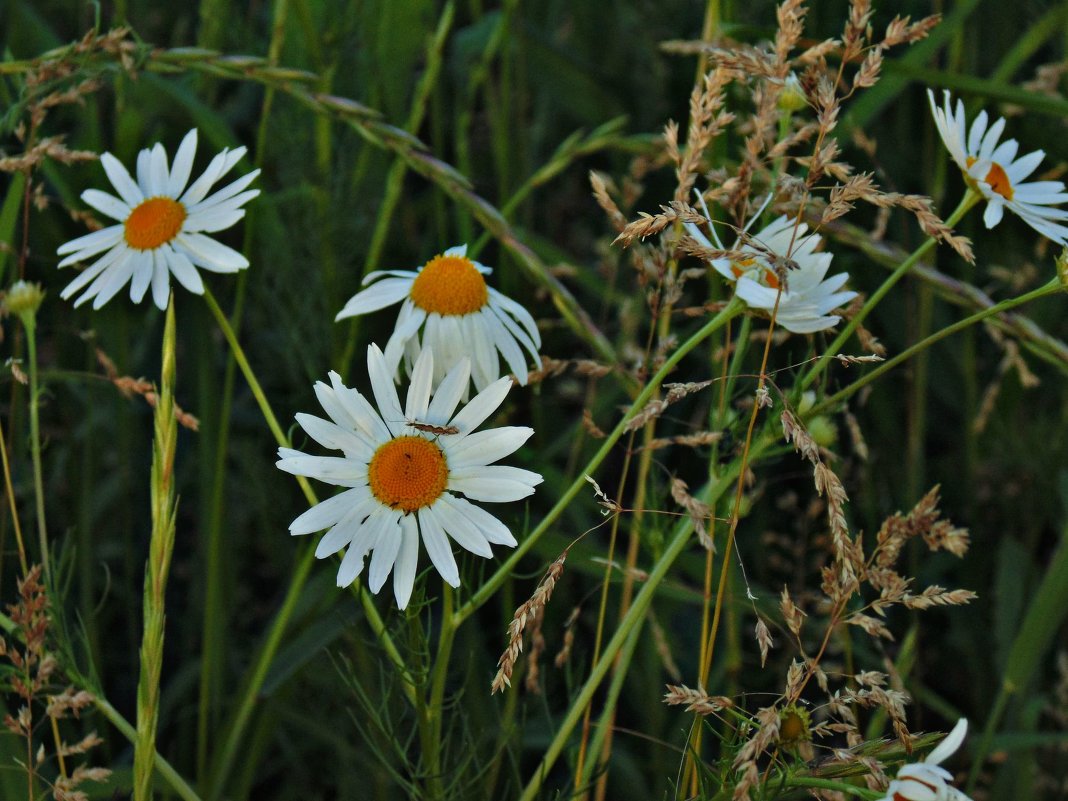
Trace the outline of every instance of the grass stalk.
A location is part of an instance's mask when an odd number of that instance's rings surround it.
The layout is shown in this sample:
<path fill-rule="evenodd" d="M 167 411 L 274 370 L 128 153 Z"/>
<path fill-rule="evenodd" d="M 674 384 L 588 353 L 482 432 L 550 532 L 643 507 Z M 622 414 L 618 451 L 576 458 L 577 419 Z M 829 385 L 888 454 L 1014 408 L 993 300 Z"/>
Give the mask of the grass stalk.
<path fill-rule="evenodd" d="M 936 244 L 936 239 L 928 238 L 902 262 L 868 299 L 803 378 L 798 383 L 798 392 L 803 391 L 811 386 L 820 376 L 832 358 L 836 355 L 872 310 L 910 269 Z M 954 211 L 946 221 L 947 226 L 953 226 L 982 198 L 969 188 Z"/>
<path fill-rule="evenodd" d="M 16 504 L 7 447 L 7 442 L 3 429 L 2 422 L 0 422 L 0 457 L 2 457 L 2 466 L 4 477 L 5 492 L 8 498 L 10 511 L 17 544 L 22 575 L 28 574 L 29 570 L 27 556 Z"/>
<path fill-rule="evenodd" d="M 175 537 L 176 508 L 174 475 L 177 429 L 173 390 L 175 381 L 175 323 L 173 294 L 167 308 L 163 337 L 160 389 L 154 413 L 154 442 L 151 472 L 151 501 L 152 529 L 148 562 L 146 567 L 143 599 L 144 631 L 140 654 L 140 670 L 137 695 L 137 736 L 134 748 L 133 789 L 134 801 L 148 801 L 153 797 L 152 784 L 160 695 L 160 682 L 163 658 L 165 620 L 164 601 Z"/>
<path fill-rule="evenodd" d="M 39 413 L 41 390 L 39 383 L 36 343 L 36 323 L 34 313 L 19 315 L 25 327 L 28 350 L 30 392 L 29 399 L 29 408 L 34 491 L 39 545 L 46 583 L 51 587 L 52 577 L 48 548 L 47 527 L 45 513 L 43 474 L 41 456 L 41 443 Z"/>

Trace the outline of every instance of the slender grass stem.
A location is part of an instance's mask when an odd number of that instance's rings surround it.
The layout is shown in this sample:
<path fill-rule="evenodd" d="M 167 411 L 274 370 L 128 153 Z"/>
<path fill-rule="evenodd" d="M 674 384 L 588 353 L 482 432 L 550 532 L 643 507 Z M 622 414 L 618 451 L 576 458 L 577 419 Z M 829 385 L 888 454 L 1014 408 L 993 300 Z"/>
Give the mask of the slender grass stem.
<path fill-rule="evenodd" d="M 739 299 L 732 299 L 721 311 L 673 352 L 637 396 L 625 415 L 603 442 L 601 447 L 548 513 L 490 578 L 456 611 L 457 623 L 462 622 L 485 603 L 507 579 L 522 558 L 550 528 L 586 483 L 584 476 L 594 472 L 625 432 L 629 421 L 642 410 L 664 380 L 681 360 L 698 345 L 743 311 L 744 305 Z"/>
<path fill-rule="evenodd" d="M 0 454 L 4 476 L 5 490 L 8 499 L 18 550 L 22 575 L 28 574 L 29 570 L 27 556 L 16 504 L 10 466 L 7 449 L 7 442 L 3 429 L 2 422 L 0 422 Z"/>
<path fill-rule="evenodd" d="M 174 470 L 177 436 L 177 425 L 173 391 L 175 380 L 175 316 L 173 294 L 167 308 L 163 337 L 160 388 L 154 414 L 154 442 L 151 475 L 151 503 L 152 529 L 148 561 L 145 572 L 143 604 L 144 616 L 144 631 L 140 654 L 140 670 L 137 695 L 137 737 L 134 750 L 133 793 L 135 801 L 149 801 L 152 797 L 152 779 L 159 712 L 160 688 L 165 631 L 165 594 L 175 537 L 177 505 L 175 499 Z"/>
<path fill-rule="evenodd" d="M 297 604 L 314 562 L 314 549 L 309 546 L 304 551 L 292 576 L 281 606 L 272 621 L 265 640 L 247 680 L 241 699 L 227 734 L 212 776 L 210 798 L 220 798 L 225 780 L 236 759 L 242 738 L 269 670 Z M 242 372 L 271 432 L 280 446 L 288 447 L 290 443 L 278 422 L 228 319 L 209 290 L 205 289 L 204 298 L 231 349 L 235 360 Z M 400 669 L 406 698 L 414 705 L 416 691 L 403 658 L 391 638 L 369 592 L 361 583 L 355 589 L 369 624 L 388 657 Z M 319 500 L 305 477 L 297 476 L 297 481 L 309 503 L 315 505 Z"/>
<path fill-rule="evenodd" d="M 438 646 L 430 681 L 430 694 L 426 707 L 430 733 L 429 741 L 424 745 L 429 749 L 425 755 L 427 764 L 429 797 L 435 801 L 444 798 L 443 772 L 441 754 L 441 743 L 444 714 L 444 694 L 452 648 L 459 623 L 453 614 L 454 602 L 453 588 L 443 583 L 443 601 L 441 631 L 439 635 Z"/>
<path fill-rule="evenodd" d="M 34 314 L 21 315 L 27 335 L 30 391 L 29 406 L 31 437 L 31 450 L 38 536 L 42 562 L 46 583 L 51 586 L 52 576 L 48 548 L 47 527 L 45 513 L 43 471 L 42 469 L 39 412 L 41 390 L 38 378 L 38 364 L 36 346 L 36 326 Z"/>
<path fill-rule="evenodd" d="M 837 354 L 871 311 L 896 284 L 938 241 L 933 238 L 928 238 L 888 276 L 876 291 L 870 296 L 861 309 L 849 322 L 808 372 L 798 383 L 798 392 L 805 390 L 815 382 L 823 372 L 831 359 Z M 955 210 L 946 221 L 947 226 L 954 226 L 982 197 L 969 188 Z"/>
<path fill-rule="evenodd" d="M 815 405 L 809 411 L 809 417 L 831 409 L 899 364 L 924 351 L 932 345 L 949 336 L 997 314 L 1005 312 L 1036 299 L 1064 291 L 1059 279 L 1055 278 L 1045 285 L 1017 297 L 1008 299 L 988 308 L 982 310 L 937 331 L 888 360 L 844 388 Z"/>

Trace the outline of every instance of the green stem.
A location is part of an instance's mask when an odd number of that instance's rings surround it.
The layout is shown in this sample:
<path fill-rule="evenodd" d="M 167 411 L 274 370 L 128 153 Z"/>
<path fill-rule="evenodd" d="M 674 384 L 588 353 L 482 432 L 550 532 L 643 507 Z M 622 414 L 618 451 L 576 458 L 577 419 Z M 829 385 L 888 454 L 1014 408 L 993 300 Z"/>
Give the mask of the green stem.
<path fill-rule="evenodd" d="M 808 787 L 824 789 L 835 791 L 870 801 L 884 797 L 882 793 L 842 782 L 812 777 L 791 777 L 786 780 L 786 787 Z"/>
<path fill-rule="evenodd" d="M 651 572 L 613 636 L 606 646 L 602 657 L 573 701 L 570 708 L 519 801 L 532 801 L 539 796 L 542 784 L 562 751 L 601 682 L 612 667 L 615 658 L 633 631 L 643 619 L 660 585 L 672 565 L 692 539 L 692 524 L 688 519 L 677 524 L 675 534 Z M 705 502 L 715 504 L 730 485 L 739 470 L 740 462 L 735 462 L 708 491 Z M 621 664 L 616 668 L 625 674 L 627 665 Z M 754 446 L 753 453 L 754 459 L 759 446 Z"/>
<path fill-rule="evenodd" d="M 235 363 L 232 357 L 226 362 L 221 399 L 218 403 L 217 428 L 208 519 L 206 528 L 205 595 L 196 748 L 197 778 L 203 783 L 207 778 L 209 734 L 217 725 L 222 682 L 224 645 L 229 611 L 223 599 L 223 512 L 226 494 L 226 468 L 235 372 Z M 285 39 L 285 24 L 288 13 L 289 0 L 275 0 L 271 38 L 268 47 L 267 63 L 273 65 L 279 61 Z M 254 162 L 256 167 L 263 166 L 268 129 L 275 92 L 269 85 L 265 90 L 256 137 Z M 239 328 L 247 283 L 247 271 L 240 274 L 237 280 L 231 327 Z M 250 210 L 245 219 L 243 253 L 251 252 L 254 210 Z"/>
<path fill-rule="evenodd" d="M 899 265 L 883 283 L 868 299 L 862 308 L 849 322 L 799 384 L 799 392 L 807 389 L 822 373 L 830 361 L 838 352 L 871 311 L 894 286 L 938 241 L 933 238 L 929 238 Z M 952 227 L 982 198 L 969 188 L 955 210 L 946 221 L 947 226 Z"/>
<path fill-rule="evenodd" d="M 314 559 L 314 549 L 307 546 L 291 579 L 281 606 L 271 624 L 265 641 L 250 674 L 239 706 L 229 730 L 213 775 L 211 798 L 218 798 L 223 790 L 222 785 L 235 760 L 251 715 L 259 699 L 259 694 L 309 575 Z M 291 447 L 288 439 L 280 426 L 236 336 L 227 318 L 209 290 L 205 289 L 204 298 L 231 349 L 235 361 L 242 372 L 271 432 L 280 446 Z M 390 660 L 400 669 L 406 698 L 414 705 L 416 691 L 402 656 L 393 642 L 375 605 L 373 597 L 361 583 L 353 589 L 357 594 L 370 626 Z M 297 481 L 309 503 L 315 505 L 319 500 L 305 477 L 297 476 Z"/>
<path fill-rule="evenodd" d="M 457 626 L 486 602 L 507 579 L 519 561 L 549 529 L 578 493 L 586 485 L 585 476 L 593 473 L 625 432 L 629 421 L 639 413 L 681 359 L 708 337 L 744 310 L 743 302 L 734 298 L 714 317 L 685 342 L 670 356 L 637 396 L 628 411 L 604 441 L 601 447 L 538 525 L 515 550 L 512 554 L 455 614 Z"/>
<path fill-rule="evenodd" d="M 163 756 L 155 751 L 154 756 L 154 766 L 156 771 L 167 783 L 177 795 L 186 801 L 202 801 L 202 799 Z M 132 743 L 137 743 L 137 734 L 135 729 L 106 699 L 94 694 L 93 703 L 109 721 L 117 729 Z"/>
<path fill-rule="evenodd" d="M 167 308 L 163 338 L 160 389 L 154 412 L 154 442 L 151 472 L 151 504 L 152 526 L 149 555 L 145 573 L 143 602 L 144 624 L 137 697 L 137 737 L 134 748 L 133 795 L 135 801 L 151 801 L 156 737 L 158 726 L 161 675 L 165 632 L 165 592 L 174 545 L 177 507 L 175 499 L 174 474 L 177 428 L 173 390 L 175 379 L 175 323 L 173 294 Z"/>
<path fill-rule="evenodd" d="M 36 348 L 36 326 L 33 314 L 27 314 L 22 317 L 27 336 L 29 368 L 30 394 L 29 406 L 31 435 L 31 446 L 36 510 L 39 544 L 46 582 L 50 587 L 52 578 L 48 550 L 47 530 L 45 512 L 39 417 L 39 409 L 40 389 L 38 379 L 38 364 Z"/>
<path fill-rule="evenodd" d="M 1036 289 L 1014 298 L 1008 299 L 961 320 L 934 333 L 881 364 L 873 370 L 833 395 L 827 398 L 809 410 L 809 417 L 833 407 L 876 379 L 897 365 L 929 347 L 942 339 L 994 315 L 1005 312 L 1036 299 L 1063 291 L 1059 279 L 1054 278 L 1046 284 Z"/>
<path fill-rule="evenodd" d="M 429 726 L 429 740 L 424 744 L 428 780 L 429 797 L 436 800 L 444 798 L 443 773 L 441 761 L 441 739 L 443 724 L 443 713 L 444 693 L 451 651 L 459 621 L 453 615 L 454 599 L 453 590 L 448 584 L 443 584 L 442 626 L 430 684 L 431 688 L 429 701 L 426 707 L 426 713 Z"/>

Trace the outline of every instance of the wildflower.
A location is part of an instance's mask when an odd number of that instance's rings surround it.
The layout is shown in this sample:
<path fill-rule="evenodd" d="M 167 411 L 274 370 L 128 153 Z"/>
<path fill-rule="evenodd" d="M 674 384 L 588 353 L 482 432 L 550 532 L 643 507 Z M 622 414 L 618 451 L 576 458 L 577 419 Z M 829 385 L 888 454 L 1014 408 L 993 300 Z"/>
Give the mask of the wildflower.
<path fill-rule="evenodd" d="M 953 754 L 963 742 L 967 729 L 967 719 L 961 719 L 943 741 L 921 762 L 903 766 L 899 771 L 895 780 L 891 782 L 884 797 L 879 801 L 971 801 L 965 794 L 948 784 L 952 779 L 952 774 L 938 765 Z"/>
<path fill-rule="evenodd" d="M 166 153 L 161 143 L 138 154 L 136 183 L 118 159 L 106 152 L 99 158 L 119 197 L 91 188 L 81 195 L 84 202 L 120 223 L 64 243 L 57 251 L 59 255 L 70 254 L 59 263 L 59 268 L 103 254 L 60 293 L 65 300 L 89 285 L 75 302 L 75 307 L 94 297 L 93 309 L 99 309 L 130 281 L 130 299 L 139 304 L 151 283 L 154 303 L 161 309 L 167 308 L 171 273 L 189 291 L 202 295 L 204 286 L 196 268 L 227 274 L 246 268 L 250 264 L 243 255 L 205 235 L 229 228 L 244 216 L 243 204 L 259 194 L 259 189 L 245 190 L 261 171 L 255 170 L 207 197 L 209 189 L 231 170 L 245 153 L 247 148 L 225 149 L 212 160 L 203 174 L 187 188 L 197 145 L 197 132 L 194 128 L 182 140 L 169 170 Z"/>
<path fill-rule="evenodd" d="M 372 550 L 368 582 L 371 591 L 377 593 L 392 570 L 397 604 L 403 610 L 410 599 L 418 561 L 418 545 L 420 537 L 435 568 L 450 586 L 460 586 L 459 573 L 447 535 L 464 549 L 487 558 L 492 556 L 490 543 L 514 547 L 517 540 L 497 518 L 457 494 L 481 502 L 508 502 L 530 496 L 543 477 L 528 470 L 491 464 L 519 448 L 533 432 L 529 427 L 505 427 L 472 433 L 501 403 L 513 382 L 507 376 L 492 383 L 454 414 L 469 380 L 471 361 L 464 356 L 450 369 L 430 399 L 435 357 L 432 349 L 424 348 L 416 361 L 403 411 L 383 353 L 373 344 L 368 347 L 368 370 L 377 409 L 357 391 L 343 385 L 338 374 L 330 372 L 331 386 L 319 382 L 314 390 L 331 421 L 301 413 L 295 417 L 308 435 L 326 447 L 343 451 L 343 457 L 311 456 L 289 448 L 280 448 L 277 466 L 287 472 L 350 488 L 302 513 L 289 527 L 294 536 L 329 529 L 316 548 L 316 557 L 325 558 L 348 546 L 337 576 L 337 586 L 347 586 L 361 573 L 367 553 Z"/>
<path fill-rule="evenodd" d="M 522 386 L 527 382 L 527 364 L 522 349 L 526 350 L 540 369 L 540 336 L 533 318 L 522 306 L 486 284 L 484 277 L 492 270 L 466 256 L 466 244 L 448 249 L 416 271 L 394 270 L 372 272 L 365 277 L 363 284 L 376 282 L 351 298 L 337 316 L 337 320 L 378 310 L 404 300 L 384 355 L 390 374 L 396 378 L 402 354 L 409 375 L 422 349 L 428 347 L 434 354 L 435 371 L 432 382 L 437 385 L 449 368 L 465 355 L 471 358 L 471 377 L 478 391 L 494 383 L 500 374 L 497 350 Z"/>
<path fill-rule="evenodd" d="M 998 118 L 989 128 L 987 111 L 981 111 L 967 131 L 964 105 L 959 99 L 953 108 L 949 91 L 945 92 L 943 108 L 937 107 L 933 93 L 928 89 L 928 97 L 939 133 L 950 155 L 964 174 L 965 180 L 988 201 L 983 219 L 987 228 L 992 228 L 1000 222 L 1006 207 L 1034 229 L 1051 240 L 1063 245 L 1068 244 L 1068 227 L 1054 221 L 1068 219 L 1068 211 L 1049 207 L 1068 200 L 1064 184 L 1059 181 L 1022 182 L 1035 171 L 1045 154 L 1039 149 L 1017 159 L 1018 143 L 1012 139 L 998 143 L 1006 123 L 1004 118 Z"/>
<path fill-rule="evenodd" d="M 747 235 L 748 229 L 763 211 L 763 206 L 743 231 L 743 236 L 733 249 L 749 254 L 738 261 L 722 258 L 711 260 L 712 267 L 730 282 L 736 282 L 736 294 L 752 308 L 773 311 L 777 301 L 776 322 L 793 333 L 810 333 L 831 328 L 840 321 L 840 317 L 828 313 L 855 298 L 856 292 L 839 291 L 848 278 L 848 273 L 840 273 L 824 280 L 832 259 L 832 254 L 815 252 L 823 241 L 818 234 L 805 235 L 808 226 L 785 216 L 780 216 L 755 235 Z M 771 261 L 789 258 L 797 267 L 788 271 L 786 285 L 780 293 L 780 279 Z M 686 228 L 690 235 L 702 245 L 711 248 L 712 244 L 695 224 L 687 223 Z M 717 249 L 725 250 L 710 221 L 709 226 Z"/>

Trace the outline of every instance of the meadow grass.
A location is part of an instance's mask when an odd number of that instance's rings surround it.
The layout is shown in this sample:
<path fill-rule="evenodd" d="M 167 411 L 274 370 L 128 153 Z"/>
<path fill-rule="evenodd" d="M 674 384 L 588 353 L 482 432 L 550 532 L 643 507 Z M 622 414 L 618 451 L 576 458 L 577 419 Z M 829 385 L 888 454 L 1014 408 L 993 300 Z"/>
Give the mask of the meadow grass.
<path fill-rule="evenodd" d="M 881 798 L 902 763 L 919 761 L 961 717 L 972 724 L 965 744 L 945 765 L 971 799 L 1057 798 L 1066 792 L 1068 733 L 1068 496 L 1066 258 L 1012 212 L 988 231 L 977 187 L 967 185 L 940 141 L 924 92 L 950 89 L 969 112 L 1003 116 L 1022 153 L 1043 148 L 1042 180 L 1064 178 L 1068 2 L 878 3 L 869 19 L 866 3 L 437 2 L 107 3 L 8 0 L 1 10 L 0 284 L 4 289 L 3 513 L 0 517 L 0 672 L 6 728 L 0 739 L 0 798 L 523 798 Z M 542 475 L 532 497 L 489 507 L 519 543 L 484 560 L 457 549 L 461 587 L 449 588 L 423 554 L 407 609 L 360 578 L 338 589 L 336 562 L 314 559 L 319 534 L 291 538 L 289 524 L 333 489 L 275 469 L 278 447 L 322 453 L 293 417 L 318 408 L 312 386 L 331 371 L 374 401 L 364 351 L 392 334 L 393 309 L 333 321 L 372 270 L 414 269 L 458 243 L 494 270 L 489 282 L 537 319 L 543 360 L 485 424 L 535 429 L 508 463 Z M 98 154 L 108 151 L 132 170 L 139 151 L 161 141 L 170 155 L 191 127 L 201 139 L 193 176 L 222 148 L 249 147 L 227 181 L 261 168 L 244 220 L 214 236 L 249 259 L 238 276 L 206 273 L 203 297 L 174 285 L 168 312 L 120 294 L 97 311 L 59 297 L 76 270 L 57 270 L 56 248 L 104 221 L 79 198 L 86 188 L 108 189 Z M 853 292 L 834 328 L 798 334 L 786 293 L 798 274 L 803 220 Z M 711 266 L 719 260 L 756 270 L 774 299 L 761 313 Z M 769 253 L 756 233 L 783 213 L 793 221 L 787 253 Z M 799 103 L 784 98 L 789 70 L 802 77 Z"/>

